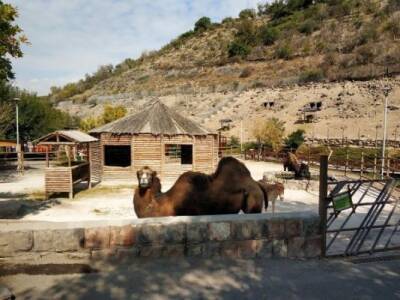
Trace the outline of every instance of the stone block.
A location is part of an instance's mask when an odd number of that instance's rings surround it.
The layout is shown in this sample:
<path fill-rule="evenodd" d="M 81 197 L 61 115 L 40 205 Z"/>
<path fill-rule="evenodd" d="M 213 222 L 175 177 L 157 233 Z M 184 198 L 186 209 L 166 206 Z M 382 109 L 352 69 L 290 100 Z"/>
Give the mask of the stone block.
<path fill-rule="evenodd" d="M 268 240 L 257 240 L 258 245 L 257 246 L 257 257 L 264 258 L 271 258 L 273 252 L 272 241 Z"/>
<path fill-rule="evenodd" d="M 319 218 L 317 217 L 309 217 L 303 219 L 302 234 L 302 236 L 308 237 L 306 236 L 311 236 L 319 234 Z"/>
<path fill-rule="evenodd" d="M 129 248 L 117 248 L 116 251 L 116 258 L 121 260 L 126 259 L 135 258 L 139 256 L 140 252 L 138 247 L 133 247 Z"/>
<path fill-rule="evenodd" d="M 221 243 L 219 242 L 208 242 L 207 244 L 206 242 L 206 247 L 204 253 L 203 252 L 203 257 L 211 258 L 214 257 L 219 257 L 221 254 L 220 249 L 221 251 Z"/>
<path fill-rule="evenodd" d="M 234 258 L 238 257 L 238 242 L 232 241 L 224 241 L 226 242 L 221 242 L 220 247 L 220 255 L 224 257 Z"/>
<path fill-rule="evenodd" d="M 101 249 L 99 250 L 92 250 L 91 253 L 91 259 L 96 260 L 108 260 L 112 259 L 116 257 L 116 249 Z"/>
<path fill-rule="evenodd" d="M 113 247 L 128 247 L 134 245 L 136 238 L 135 228 L 130 225 L 125 225 L 127 226 L 117 227 L 111 227 L 110 230 L 110 246 Z"/>
<path fill-rule="evenodd" d="M 209 223 L 209 235 L 210 241 L 222 241 L 229 240 L 231 237 L 231 223 L 227 222 L 216 222 L 214 223 Z"/>
<path fill-rule="evenodd" d="M 185 255 L 185 247 L 182 243 L 182 245 L 178 244 L 179 245 L 165 245 L 162 250 L 161 256 L 164 257 L 184 257 Z"/>
<path fill-rule="evenodd" d="M 0 232 L 0 257 L 13 256 L 17 252 L 24 251 L 28 251 L 32 249 L 33 245 L 33 233 L 30 231 L 15 231 L 13 232 Z"/>
<path fill-rule="evenodd" d="M 304 249 L 305 245 L 305 238 L 303 237 L 293 237 L 288 240 L 288 257 L 291 258 L 303 258 L 305 257 L 305 253 Z"/>
<path fill-rule="evenodd" d="M 206 223 L 190 223 L 186 225 L 186 234 L 187 242 L 188 244 L 203 243 L 208 241 L 208 224 Z"/>
<path fill-rule="evenodd" d="M 266 221 L 265 220 L 253 221 L 250 220 L 248 221 L 232 222 L 232 239 L 237 240 L 244 240 L 259 239 L 267 236 L 268 232 L 268 225 Z"/>
<path fill-rule="evenodd" d="M 163 225 L 157 224 L 146 224 L 139 227 L 138 228 L 137 237 L 136 241 L 141 245 L 145 245 L 152 244 L 156 245 L 162 243 L 163 234 L 162 229 L 163 231 Z"/>
<path fill-rule="evenodd" d="M 285 236 L 288 238 L 296 236 L 300 236 L 302 232 L 302 221 L 298 219 L 290 219 L 285 221 Z"/>
<path fill-rule="evenodd" d="M 288 255 L 287 242 L 284 240 L 273 240 L 272 243 L 272 251 L 273 257 L 278 257 L 282 258 L 283 257 L 287 257 Z"/>
<path fill-rule="evenodd" d="M 268 222 L 268 236 L 271 238 L 275 239 L 279 239 L 284 238 L 285 234 L 285 221 L 280 219 L 273 219 Z"/>
<path fill-rule="evenodd" d="M 316 258 L 321 256 L 321 252 L 322 238 L 319 234 L 318 236 L 313 236 L 306 239 L 305 246 L 305 257 L 308 258 Z"/>
<path fill-rule="evenodd" d="M 47 251 L 63 252 L 74 251 L 81 249 L 82 242 L 84 238 L 84 229 L 62 229 L 60 230 L 46 230 L 34 231 L 33 235 L 34 237 L 34 246 L 33 250 L 38 252 Z"/>
<path fill-rule="evenodd" d="M 206 255 L 206 244 L 202 243 L 204 244 L 190 244 L 186 245 L 186 255 L 190 257 L 205 257 Z"/>
<path fill-rule="evenodd" d="M 155 258 L 162 257 L 163 250 L 163 246 L 153 245 L 146 245 L 144 246 L 140 246 L 139 251 L 139 256 L 142 257 L 148 257 Z"/>
<path fill-rule="evenodd" d="M 183 244 L 185 241 L 185 233 L 186 233 L 185 229 L 185 224 L 181 223 L 182 224 L 173 224 L 164 226 L 161 228 L 161 232 L 160 243 L 165 244 Z"/>
<path fill-rule="evenodd" d="M 86 228 L 85 231 L 85 242 L 84 244 L 85 248 L 96 249 L 102 249 L 109 248 L 110 244 L 110 227 L 99 227 L 97 228 Z"/>
<path fill-rule="evenodd" d="M 251 258 L 256 257 L 259 247 L 259 245 L 258 240 L 246 240 L 242 241 L 235 241 L 236 246 L 237 244 L 238 252 L 238 256 L 244 258 Z"/>

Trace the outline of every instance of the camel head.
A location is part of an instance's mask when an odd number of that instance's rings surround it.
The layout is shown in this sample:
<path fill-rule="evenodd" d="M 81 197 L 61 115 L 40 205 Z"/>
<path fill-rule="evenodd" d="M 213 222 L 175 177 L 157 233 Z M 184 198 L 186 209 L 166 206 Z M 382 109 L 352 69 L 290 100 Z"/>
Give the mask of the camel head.
<path fill-rule="evenodd" d="M 137 175 L 139 188 L 150 188 L 155 180 L 155 179 L 157 175 L 156 171 L 154 171 L 149 167 L 146 166 L 137 171 Z"/>

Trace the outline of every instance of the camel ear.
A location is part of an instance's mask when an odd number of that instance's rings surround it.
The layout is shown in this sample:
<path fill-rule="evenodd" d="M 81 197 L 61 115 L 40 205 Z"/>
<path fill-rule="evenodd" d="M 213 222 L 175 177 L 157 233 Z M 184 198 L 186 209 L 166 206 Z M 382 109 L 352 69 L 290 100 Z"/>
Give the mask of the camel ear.
<path fill-rule="evenodd" d="M 157 176 L 157 172 L 155 171 L 152 172 L 152 177 L 156 177 Z"/>

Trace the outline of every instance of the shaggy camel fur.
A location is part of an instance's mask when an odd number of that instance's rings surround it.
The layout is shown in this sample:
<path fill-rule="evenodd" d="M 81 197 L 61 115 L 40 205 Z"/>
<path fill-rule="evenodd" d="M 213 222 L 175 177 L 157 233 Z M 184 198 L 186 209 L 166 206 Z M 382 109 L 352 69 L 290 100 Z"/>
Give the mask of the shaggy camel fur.
<path fill-rule="evenodd" d="M 197 172 L 186 172 L 180 176 L 171 189 L 164 193 L 161 192 L 161 185 L 160 180 L 155 172 L 148 167 L 143 168 L 137 172 L 139 186 L 135 193 L 133 202 L 136 214 L 139 218 L 168 216 L 191 215 L 237 214 L 241 210 L 245 213 L 261 213 L 263 206 L 268 207 L 267 191 L 264 186 L 252 179 L 249 171 L 244 164 L 231 157 L 226 157 L 220 160 L 216 171 L 212 176 Z"/>

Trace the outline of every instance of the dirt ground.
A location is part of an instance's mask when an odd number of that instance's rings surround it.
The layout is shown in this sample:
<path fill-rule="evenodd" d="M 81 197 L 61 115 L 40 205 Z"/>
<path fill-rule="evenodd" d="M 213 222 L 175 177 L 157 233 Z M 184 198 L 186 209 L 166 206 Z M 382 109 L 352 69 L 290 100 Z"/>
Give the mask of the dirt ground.
<path fill-rule="evenodd" d="M 47 201 L 38 201 L 36 200 L 44 197 L 44 171 L 42 166 L 33 166 L 22 175 L 18 175 L 13 172 L 2 172 L 0 175 L 0 204 L 11 206 L 21 203 L 23 212 L 22 220 L 62 221 L 112 219 L 129 219 L 136 218 L 133 207 L 134 182 L 126 181 L 106 181 L 102 182 L 90 190 L 83 190 L 77 193 L 73 199 L 59 197 L 51 199 Z M 291 189 L 285 189 L 285 201 L 277 201 L 276 212 L 300 211 L 309 210 L 317 211 L 318 197 L 317 192 Z M 271 172 L 282 171 L 282 167 L 280 164 L 265 162 L 246 161 L 245 164 L 249 169 L 254 179 L 261 179 L 264 172 Z M 163 191 L 168 190 L 172 186 L 173 182 L 163 182 Z"/>

